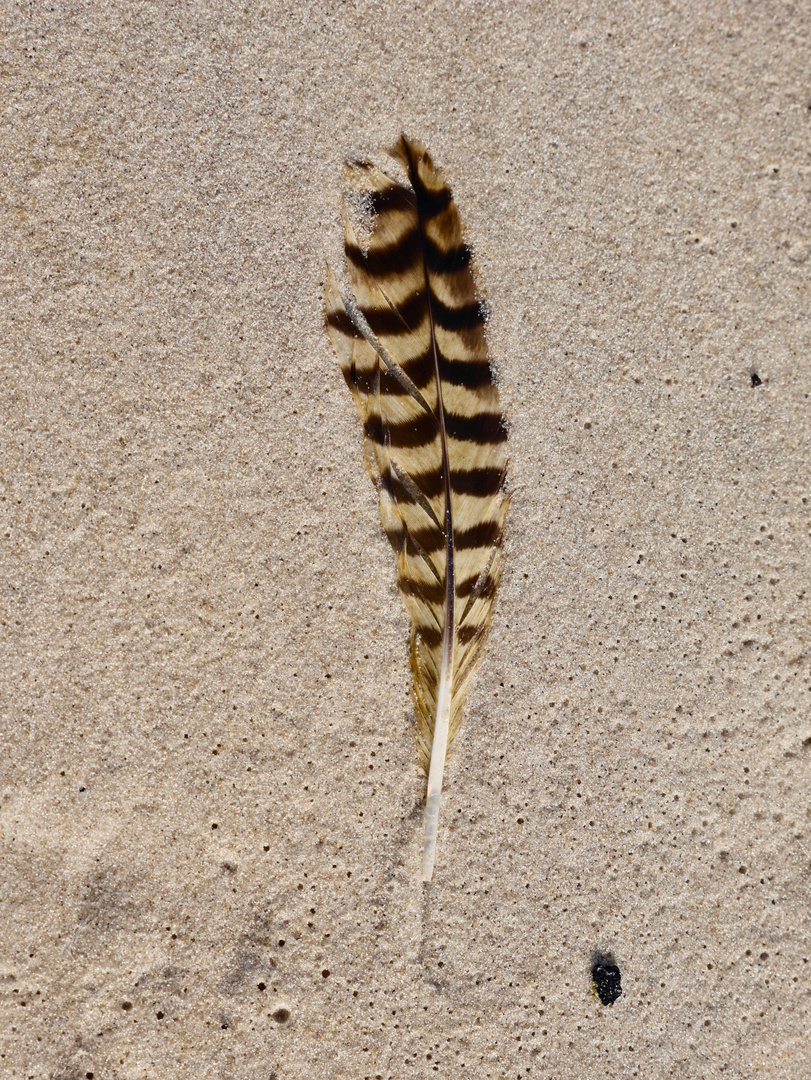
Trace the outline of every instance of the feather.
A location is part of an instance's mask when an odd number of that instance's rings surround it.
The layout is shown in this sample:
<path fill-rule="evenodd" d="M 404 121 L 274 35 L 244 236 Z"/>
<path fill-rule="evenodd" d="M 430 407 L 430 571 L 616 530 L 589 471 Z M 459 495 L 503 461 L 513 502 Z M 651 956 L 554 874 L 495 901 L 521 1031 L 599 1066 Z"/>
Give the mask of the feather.
<path fill-rule="evenodd" d="M 502 566 L 502 540 L 507 501 L 504 489 L 507 434 L 487 353 L 484 308 L 477 295 L 457 208 L 443 177 L 423 147 L 403 136 L 390 153 L 409 177 L 407 185 L 366 161 L 347 163 L 347 176 L 354 195 L 344 202 L 345 254 L 352 295 L 343 296 L 329 270 L 325 298 L 327 330 L 363 425 L 365 461 L 378 490 L 381 522 L 396 555 L 398 586 L 411 621 L 411 661 L 419 756 L 428 775 L 422 879 L 430 882 L 434 866 L 441 788 L 447 748 L 458 731 L 465 697 L 482 655 Z M 362 242 L 347 210 L 347 200 L 364 207 L 371 224 Z"/>

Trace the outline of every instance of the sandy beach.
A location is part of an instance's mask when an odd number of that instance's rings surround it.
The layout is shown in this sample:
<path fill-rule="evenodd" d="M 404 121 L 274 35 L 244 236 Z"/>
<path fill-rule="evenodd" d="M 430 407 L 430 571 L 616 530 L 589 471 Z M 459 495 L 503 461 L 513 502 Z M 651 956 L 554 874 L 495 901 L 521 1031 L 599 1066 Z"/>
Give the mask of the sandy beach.
<path fill-rule="evenodd" d="M 455 1078 L 794 1080 L 811 1075 L 809 501 L 811 366 L 811 29 L 805 7 L 790 3 L 346 3 L 56 3 L 7 6 L 0 17 L 2 209 L 0 336 L 0 695 L 4 754 L 0 766 L 0 1075 L 18 1080 L 413 1080 Z M 425 778 L 416 757 L 406 617 L 364 462 L 361 429 L 323 325 L 326 266 L 343 273 L 342 162 L 381 153 L 404 132 L 425 144 L 452 186 L 489 314 L 487 337 L 510 433 L 505 567 L 487 649 L 446 767 L 435 878 L 419 882 Z M 590 976 L 596 954 L 612 955 L 623 995 L 603 1006 Z"/>

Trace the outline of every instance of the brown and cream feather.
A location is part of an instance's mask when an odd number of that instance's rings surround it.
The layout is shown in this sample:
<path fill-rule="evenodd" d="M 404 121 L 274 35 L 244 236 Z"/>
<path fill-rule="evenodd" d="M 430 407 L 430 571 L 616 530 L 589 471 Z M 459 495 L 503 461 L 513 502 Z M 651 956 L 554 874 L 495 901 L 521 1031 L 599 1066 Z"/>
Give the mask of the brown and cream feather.
<path fill-rule="evenodd" d="M 404 167 L 407 185 L 365 161 L 347 165 L 349 184 L 370 214 L 370 227 L 362 243 L 345 207 L 345 252 L 352 295 L 342 296 L 330 272 L 326 289 L 326 326 L 363 425 L 366 463 L 379 491 L 380 519 L 396 555 L 398 585 L 411 621 L 411 661 L 420 758 L 428 774 L 422 878 L 428 882 L 433 874 L 442 778 L 447 748 L 459 727 L 465 697 L 482 654 L 502 565 L 502 540 L 507 501 L 504 489 L 507 435 L 487 351 L 483 305 L 478 298 L 457 208 L 444 178 L 422 146 L 403 136 L 389 154 Z"/>

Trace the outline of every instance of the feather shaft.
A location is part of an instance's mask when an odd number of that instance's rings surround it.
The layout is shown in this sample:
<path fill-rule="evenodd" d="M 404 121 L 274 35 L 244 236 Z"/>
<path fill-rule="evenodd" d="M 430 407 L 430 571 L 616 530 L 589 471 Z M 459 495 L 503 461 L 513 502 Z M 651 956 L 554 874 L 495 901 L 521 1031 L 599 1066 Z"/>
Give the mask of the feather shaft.
<path fill-rule="evenodd" d="M 442 384 L 434 325 L 434 302 L 428 277 L 428 262 L 426 254 L 425 227 L 420 200 L 417 199 L 418 228 L 423 262 L 423 274 L 428 306 L 431 339 L 437 389 L 437 413 L 439 418 L 444 492 L 446 557 L 446 584 L 442 662 L 431 751 L 426 798 L 422 871 L 422 882 L 432 881 L 435 859 L 442 785 L 447 752 L 454 664 L 456 585 L 454 567 L 454 539 L 450 475 L 445 412 L 442 396 Z M 411 183 L 416 186 L 416 174 L 411 147 L 403 140 Z"/>
<path fill-rule="evenodd" d="M 436 851 L 441 793 L 448 742 L 451 700 L 452 668 L 446 673 L 443 665 L 437 697 L 437 712 L 432 745 L 426 798 L 422 868 L 422 882 L 432 881 Z"/>

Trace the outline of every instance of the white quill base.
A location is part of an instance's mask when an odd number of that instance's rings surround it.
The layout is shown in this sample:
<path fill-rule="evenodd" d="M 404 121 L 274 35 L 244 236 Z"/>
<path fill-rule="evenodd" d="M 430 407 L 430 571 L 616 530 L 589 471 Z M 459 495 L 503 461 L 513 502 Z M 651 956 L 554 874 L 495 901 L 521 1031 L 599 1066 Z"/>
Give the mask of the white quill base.
<path fill-rule="evenodd" d="M 434 731 L 427 789 L 425 813 L 424 843 L 422 869 L 422 882 L 432 881 L 436 850 L 441 793 L 448 740 L 450 712 L 450 689 L 452 678 L 452 672 L 447 672 L 443 663 L 437 700 L 437 716 Z"/>

